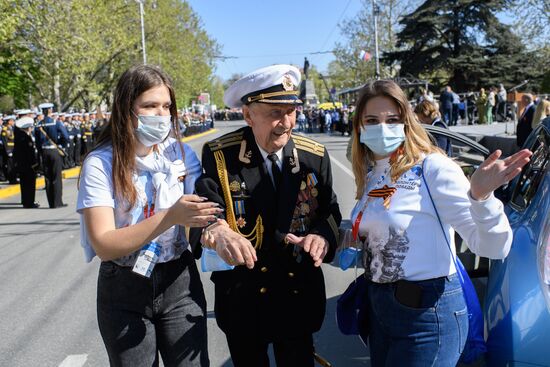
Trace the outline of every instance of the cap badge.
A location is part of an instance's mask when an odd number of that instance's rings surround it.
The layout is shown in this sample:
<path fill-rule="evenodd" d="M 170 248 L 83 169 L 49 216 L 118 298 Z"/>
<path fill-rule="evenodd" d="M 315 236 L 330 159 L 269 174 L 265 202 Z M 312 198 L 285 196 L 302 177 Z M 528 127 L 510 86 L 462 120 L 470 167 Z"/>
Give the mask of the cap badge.
<path fill-rule="evenodd" d="M 283 77 L 282 85 L 284 90 L 286 91 L 290 91 L 294 89 L 294 85 L 291 79 L 290 75 L 286 74 Z"/>

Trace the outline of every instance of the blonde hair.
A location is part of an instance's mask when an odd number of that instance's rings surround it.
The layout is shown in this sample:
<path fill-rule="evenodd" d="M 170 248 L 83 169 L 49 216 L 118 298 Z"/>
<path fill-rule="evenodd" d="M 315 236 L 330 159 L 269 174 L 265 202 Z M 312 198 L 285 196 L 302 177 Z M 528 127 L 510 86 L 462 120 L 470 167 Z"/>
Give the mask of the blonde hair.
<path fill-rule="evenodd" d="M 550 101 L 548 100 L 541 100 L 538 104 L 535 111 L 533 118 L 532 124 L 532 128 L 534 128 L 545 118 L 549 116 L 550 116 Z"/>
<path fill-rule="evenodd" d="M 440 114 L 435 104 L 427 100 L 424 100 L 421 102 L 415 107 L 414 112 L 421 115 L 429 118 L 433 121 L 436 118 L 440 116 Z"/>
<path fill-rule="evenodd" d="M 398 107 L 400 115 L 405 126 L 405 141 L 399 149 L 400 153 L 391 162 L 391 180 L 394 182 L 421 159 L 422 155 L 436 152 L 443 153 L 432 141 L 417 119 L 402 89 L 395 82 L 388 80 L 379 80 L 368 84 L 361 89 L 353 121 L 352 144 L 352 166 L 355 178 L 356 188 L 356 199 L 360 199 L 363 195 L 367 183 L 366 178 L 368 170 L 375 164 L 374 153 L 359 140 L 362 124 L 362 120 L 367 102 L 372 98 L 381 96 L 391 99 Z"/>

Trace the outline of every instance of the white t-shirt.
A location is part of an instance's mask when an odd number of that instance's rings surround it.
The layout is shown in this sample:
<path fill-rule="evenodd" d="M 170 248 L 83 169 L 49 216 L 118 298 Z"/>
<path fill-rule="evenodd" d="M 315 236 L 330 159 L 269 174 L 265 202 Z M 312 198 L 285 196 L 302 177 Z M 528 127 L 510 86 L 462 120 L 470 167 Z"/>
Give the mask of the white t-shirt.
<path fill-rule="evenodd" d="M 139 171 L 133 174 L 133 180 L 136 187 L 138 196 L 134 207 L 128 211 L 127 205 L 115 198 L 112 177 L 112 146 L 106 146 L 98 149 L 89 154 L 82 166 L 77 203 L 77 211 L 80 215 L 81 244 L 84 249 L 86 261 L 90 262 L 95 255 L 88 238 L 86 226 L 83 219 L 82 209 L 93 207 L 110 207 L 114 209 L 115 223 L 115 228 L 121 228 L 138 223 L 144 219 L 153 201 L 153 192 L 152 177 L 150 173 Z M 183 227 L 173 226 L 155 240 L 161 245 L 161 253 L 159 257 L 159 262 L 166 262 L 178 257 L 187 249 L 188 244 Z M 193 193 L 196 179 L 201 175 L 202 169 L 198 157 L 189 145 L 182 143 L 185 154 L 185 166 L 187 170 L 187 175 L 181 186 L 181 195 Z M 159 153 L 171 161 L 182 160 L 181 151 L 178 143 L 174 138 L 170 138 L 158 145 Z M 133 266 L 139 250 L 129 255 L 113 261 L 123 266 Z"/>
<path fill-rule="evenodd" d="M 394 282 L 401 279 L 410 280 L 425 280 L 449 275 L 456 272 L 448 245 L 422 178 L 422 163 L 415 165 L 395 182 L 391 183 L 389 158 L 378 161 L 372 171 L 368 173 L 365 193 L 352 212 L 350 220 L 354 223 L 360 211 L 364 210 L 359 227 L 359 234 L 366 237 L 364 245 L 364 263 L 367 277 L 374 282 L 383 283 Z M 502 259 L 508 254 L 512 240 L 512 232 L 504 212 L 502 203 L 492 195 L 484 201 L 473 200 L 469 194 L 470 183 L 458 165 L 447 157 L 436 153 L 428 156 L 424 165 L 424 174 L 444 228 L 446 237 L 450 240 L 451 249 L 455 255 L 454 230 L 458 232 L 473 252 L 481 256 Z M 397 189 L 390 198 L 388 208 L 383 205 L 384 199 L 377 197 L 368 197 L 370 190 L 383 188 L 384 184 Z"/>

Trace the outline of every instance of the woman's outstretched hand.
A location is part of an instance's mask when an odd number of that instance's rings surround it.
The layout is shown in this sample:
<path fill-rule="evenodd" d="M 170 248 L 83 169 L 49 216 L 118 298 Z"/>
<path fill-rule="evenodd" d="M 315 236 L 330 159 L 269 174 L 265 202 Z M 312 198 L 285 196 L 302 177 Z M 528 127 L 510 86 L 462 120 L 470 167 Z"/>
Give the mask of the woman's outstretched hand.
<path fill-rule="evenodd" d="M 484 200 L 497 188 L 507 183 L 520 173 L 523 166 L 529 162 L 532 152 L 526 149 L 524 149 L 503 160 L 498 159 L 502 153 L 499 149 L 493 152 L 477 169 L 472 176 L 470 181 L 471 187 L 470 192 L 473 199 L 478 200 Z"/>

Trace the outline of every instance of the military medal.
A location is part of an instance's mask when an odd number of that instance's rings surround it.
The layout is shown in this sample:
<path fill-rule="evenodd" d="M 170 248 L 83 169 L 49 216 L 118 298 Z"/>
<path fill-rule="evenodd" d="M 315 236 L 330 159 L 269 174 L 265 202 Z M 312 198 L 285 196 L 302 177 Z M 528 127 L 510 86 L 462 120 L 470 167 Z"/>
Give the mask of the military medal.
<path fill-rule="evenodd" d="M 300 218 L 299 221 L 299 230 L 301 233 L 305 233 L 306 231 L 306 229 L 305 218 Z"/>
<path fill-rule="evenodd" d="M 229 187 L 232 192 L 236 192 L 240 190 L 241 186 L 238 181 L 235 180 L 230 183 Z"/>
<path fill-rule="evenodd" d="M 318 190 L 314 187 L 312 188 L 311 189 L 311 194 L 313 197 L 317 197 L 318 195 Z"/>
<path fill-rule="evenodd" d="M 247 223 L 245 219 L 241 217 L 239 217 L 236 222 L 238 227 L 241 228 L 245 227 Z"/>
<path fill-rule="evenodd" d="M 306 188 L 306 184 L 303 180 L 300 185 L 300 190 L 305 190 Z"/>
<path fill-rule="evenodd" d="M 312 172 L 307 175 L 307 185 L 310 187 L 315 187 L 318 182 L 318 181 L 314 173 Z"/>
<path fill-rule="evenodd" d="M 238 227 L 242 228 L 247 225 L 246 224 L 246 220 L 242 217 L 245 215 L 244 200 L 238 200 L 234 202 L 235 208 L 235 214 L 239 216 L 236 222 Z"/>
<path fill-rule="evenodd" d="M 300 204 L 300 213 L 303 215 L 308 215 L 310 211 L 310 207 L 308 203 L 306 202 L 304 202 Z"/>

